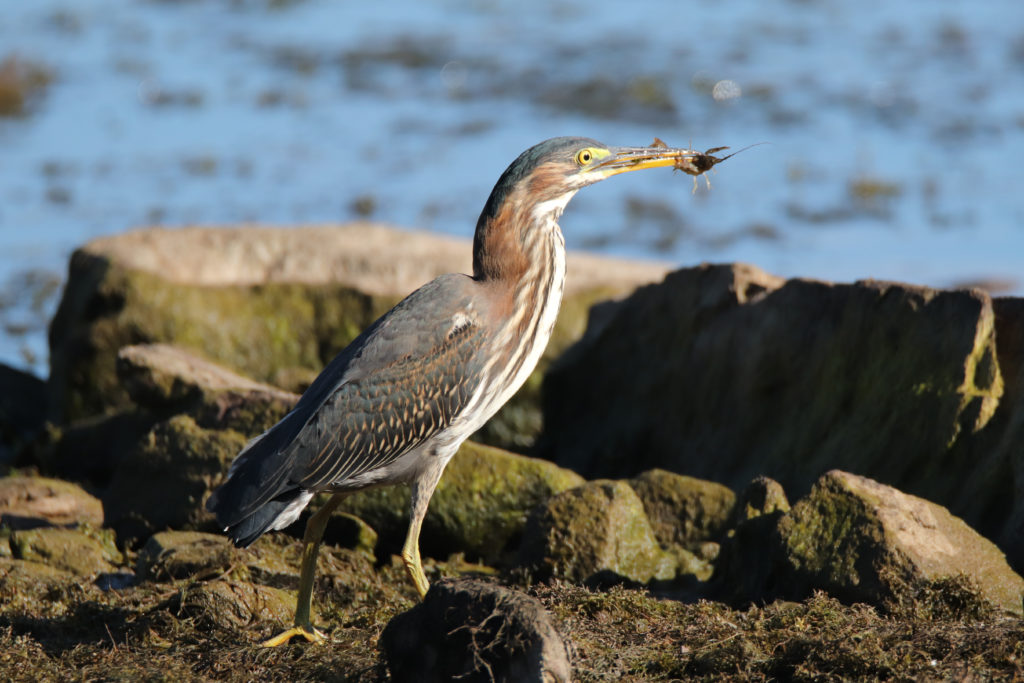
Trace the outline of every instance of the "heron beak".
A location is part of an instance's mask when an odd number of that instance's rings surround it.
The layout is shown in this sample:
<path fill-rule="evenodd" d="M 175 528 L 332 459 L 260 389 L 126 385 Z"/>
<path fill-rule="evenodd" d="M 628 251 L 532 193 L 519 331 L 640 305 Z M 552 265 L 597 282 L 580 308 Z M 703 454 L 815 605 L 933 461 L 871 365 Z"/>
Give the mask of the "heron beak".
<path fill-rule="evenodd" d="M 610 149 L 611 154 L 597 161 L 593 166 L 592 170 L 605 178 L 626 172 L 659 167 L 675 167 L 685 160 L 700 155 L 697 151 L 688 149 L 661 147 L 618 147 Z"/>

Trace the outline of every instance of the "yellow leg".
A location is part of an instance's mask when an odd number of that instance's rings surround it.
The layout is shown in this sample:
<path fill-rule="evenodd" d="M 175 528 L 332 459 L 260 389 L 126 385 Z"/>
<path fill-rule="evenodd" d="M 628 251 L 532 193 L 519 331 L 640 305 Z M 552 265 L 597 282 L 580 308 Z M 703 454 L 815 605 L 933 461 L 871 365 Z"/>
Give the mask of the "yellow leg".
<path fill-rule="evenodd" d="M 418 544 L 422 518 L 413 517 L 410 521 L 410 525 L 405 543 L 402 550 L 401 556 L 408 572 L 418 592 L 420 599 L 424 598 L 429 588 L 429 583 L 426 578 L 423 569 Z"/>
<path fill-rule="evenodd" d="M 419 549 L 419 538 L 423 521 L 431 497 L 443 472 L 445 464 L 451 457 L 440 457 L 434 456 L 433 466 L 423 472 L 420 478 L 412 483 L 411 489 L 410 524 L 406 539 L 401 553 L 402 559 L 421 599 L 423 599 L 429 589 L 429 583 L 426 578 L 423 569 Z"/>
<path fill-rule="evenodd" d="M 307 522 L 303 542 L 303 551 L 295 617 L 293 627 L 262 643 L 262 647 L 275 647 L 285 643 L 295 636 L 300 636 L 310 642 L 318 644 L 324 642 L 325 636 L 312 626 L 312 612 L 311 608 L 314 577 L 319 548 L 327 523 L 332 513 L 344 498 L 344 494 L 334 494 Z"/>

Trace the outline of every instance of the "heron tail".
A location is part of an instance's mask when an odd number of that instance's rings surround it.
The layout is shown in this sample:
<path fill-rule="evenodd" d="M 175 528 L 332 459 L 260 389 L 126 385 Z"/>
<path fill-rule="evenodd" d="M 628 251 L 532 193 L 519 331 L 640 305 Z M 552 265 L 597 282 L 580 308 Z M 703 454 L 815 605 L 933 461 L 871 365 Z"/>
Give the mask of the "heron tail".
<path fill-rule="evenodd" d="M 280 428 L 284 421 L 251 441 L 236 458 L 230 469 L 228 478 L 207 500 L 206 509 L 215 515 L 218 523 L 238 547 L 247 547 L 269 530 L 283 529 L 295 521 L 314 494 L 288 481 L 282 461 L 284 440 Z"/>

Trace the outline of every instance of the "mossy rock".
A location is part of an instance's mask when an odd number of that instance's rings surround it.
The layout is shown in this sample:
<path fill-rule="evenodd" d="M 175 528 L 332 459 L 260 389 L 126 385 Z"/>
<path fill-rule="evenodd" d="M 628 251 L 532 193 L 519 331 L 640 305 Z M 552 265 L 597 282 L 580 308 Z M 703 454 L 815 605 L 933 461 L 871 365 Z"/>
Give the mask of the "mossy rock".
<path fill-rule="evenodd" d="M 122 556 L 115 545 L 111 530 L 99 530 L 86 527 L 76 529 L 47 527 L 13 532 L 10 539 L 13 558 L 40 563 L 84 577 L 94 577 L 99 574 L 113 572 L 122 561 Z"/>
<path fill-rule="evenodd" d="M 992 536 L 1007 528 L 1012 513 L 1020 508 L 1017 448 L 1024 405 L 1009 383 L 1016 368 L 1009 323 L 997 332 L 997 309 L 1011 322 L 1022 306 L 998 305 L 982 290 L 941 290 L 891 282 L 863 281 L 850 284 L 779 278 L 744 264 L 704 265 L 671 272 L 660 284 L 643 287 L 617 305 L 554 365 L 545 378 L 545 420 L 552 426 L 539 441 L 538 453 L 587 477 L 629 477 L 653 466 L 739 487 L 761 473 L 773 477 L 791 491 L 807 491 L 821 474 L 835 467 L 864 474 L 944 505 Z"/>
<path fill-rule="evenodd" d="M 215 580 L 206 582 L 192 583 L 185 587 L 171 599 L 170 608 L 180 618 L 186 618 L 202 629 L 216 628 L 235 632 L 250 629 L 255 625 L 267 624 L 262 629 L 268 636 L 275 629 L 291 623 L 295 611 L 296 597 L 288 591 L 243 581 Z"/>
<path fill-rule="evenodd" d="M 80 580 L 74 573 L 42 562 L 8 557 L 0 557 L 0 590 L 18 592 L 18 586 L 27 585 L 36 590 L 41 586 L 65 583 Z"/>
<path fill-rule="evenodd" d="M 68 422 L 88 416 L 130 409 L 133 401 L 115 373 L 118 349 L 134 344 L 166 343 L 192 350 L 245 376 L 299 392 L 335 355 L 384 312 L 417 287 L 445 272 L 468 272 L 471 266 L 470 242 L 361 224 L 334 228 L 145 230 L 96 240 L 72 254 L 68 282 L 50 333 L 51 358 L 50 405 L 56 422 Z M 626 294 L 638 284 L 661 278 L 666 268 L 656 264 L 631 263 L 570 254 L 568 284 L 561 315 L 545 358 L 552 359 L 583 333 L 586 308 L 597 299 Z M 489 441 L 519 448 L 531 442 L 541 426 L 537 401 L 541 375 L 537 374 L 482 433 Z"/>
<path fill-rule="evenodd" d="M 279 376 L 294 375 L 297 368 L 318 370 L 372 321 L 397 301 L 397 297 L 372 297 L 339 284 L 266 283 L 261 285 L 210 286 L 168 281 L 153 273 L 124 267 L 97 254 L 81 250 L 73 254 L 69 282 L 51 330 L 53 404 L 65 421 L 129 407 L 133 402 L 116 374 L 117 350 L 133 344 L 161 342 L 196 350 L 211 360 L 262 382 L 272 382 Z"/>
<path fill-rule="evenodd" d="M 129 545 L 148 537 L 156 530 L 171 528 L 182 530 L 213 530 L 212 516 L 204 510 L 203 505 L 208 494 L 226 475 L 230 463 L 247 441 L 246 437 L 232 430 L 214 430 L 201 428 L 191 416 L 179 415 L 158 424 L 142 439 L 135 451 L 122 460 L 110 485 L 102 496 L 107 516 L 107 524 L 116 530 L 120 543 Z"/>
<path fill-rule="evenodd" d="M 209 361 L 186 349 L 166 344 L 147 344 L 124 347 L 117 354 L 117 373 L 133 402 L 140 407 L 155 414 L 187 413 L 194 416 L 200 425 L 208 428 L 231 429 L 250 435 L 259 434 L 281 419 L 293 408 L 299 397 L 266 384 L 256 382 Z"/>
<path fill-rule="evenodd" d="M 787 564 L 797 581 L 826 590 L 840 598 L 877 604 L 893 599 L 903 586 L 964 575 L 990 603 L 1018 615 L 1024 615 L 1024 579 L 1009 568 L 1005 556 L 996 546 L 942 507 L 863 477 L 839 471 L 830 471 L 816 483 L 810 494 L 779 520 L 778 532 Z"/>
<path fill-rule="evenodd" d="M 596 480 L 558 494 L 540 506 L 531 514 L 520 553 L 520 563 L 538 578 L 556 577 L 581 582 L 600 574 L 612 574 L 632 581 L 645 583 L 655 579 L 670 579 L 676 576 L 677 563 L 674 557 L 661 549 L 645 513 L 643 503 L 631 487 L 624 481 Z"/>
<path fill-rule="evenodd" d="M 776 481 L 766 476 L 759 476 L 744 488 L 734 507 L 731 526 L 737 526 L 742 523 L 765 515 L 788 512 L 791 508 L 783 487 Z"/>
<path fill-rule="evenodd" d="M 732 490 L 718 483 L 698 479 L 659 469 L 653 469 L 642 473 L 628 482 L 642 501 L 648 518 L 659 542 L 664 545 L 675 545 L 685 548 L 694 548 L 704 541 L 715 540 L 724 533 L 737 498 Z"/>
<path fill-rule="evenodd" d="M 786 512 L 779 510 L 754 517 L 738 525 L 724 548 L 719 566 L 722 594 L 738 600 L 802 599 L 820 589 L 846 602 L 862 602 L 887 609 L 895 605 L 906 611 L 907 596 L 937 593 L 937 586 L 949 586 L 961 582 L 990 607 L 1020 615 L 1024 606 L 1024 580 L 1010 569 L 1001 550 L 943 507 L 863 477 L 835 470 L 823 476 L 807 495 Z"/>
<path fill-rule="evenodd" d="M 188 578 L 200 579 L 222 574 L 230 568 L 237 556 L 230 541 L 225 536 L 193 531 L 166 531 L 155 534 L 147 540 L 138 553 L 136 574 L 140 580 L 164 581 Z"/>
<path fill-rule="evenodd" d="M 583 483 L 582 477 L 546 461 L 523 456 L 467 441 L 448 465 L 431 500 L 421 534 L 421 548 L 424 553 L 436 557 L 444 557 L 453 552 L 462 552 L 469 558 L 491 564 L 503 562 L 517 548 L 529 511 L 555 494 Z M 353 494 L 343 502 L 340 509 L 364 519 L 380 534 L 383 543 L 379 551 L 392 552 L 400 548 L 407 531 L 410 495 L 407 487 L 388 487 Z"/>

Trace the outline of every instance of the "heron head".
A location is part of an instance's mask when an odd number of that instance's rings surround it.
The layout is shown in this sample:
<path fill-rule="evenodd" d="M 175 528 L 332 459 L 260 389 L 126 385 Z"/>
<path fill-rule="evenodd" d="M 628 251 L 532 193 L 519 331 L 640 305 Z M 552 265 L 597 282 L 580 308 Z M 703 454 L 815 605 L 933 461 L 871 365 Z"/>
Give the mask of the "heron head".
<path fill-rule="evenodd" d="M 555 212 L 556 217 L 579 189 L 617 174 L 651 168 L 676 166 L 681 159 L 698 155 L 694 150 L 663 147 L 613 147 L 589 138 L 573 137 L 559 137 L 544 141 L 526 150 L 509 166 L 498 181 L 484 210 L 484 216 L 498 214 L 506 202 L 514 202 L 514 209 L 524 209 L 528 203 L 535 213 Z"/>

